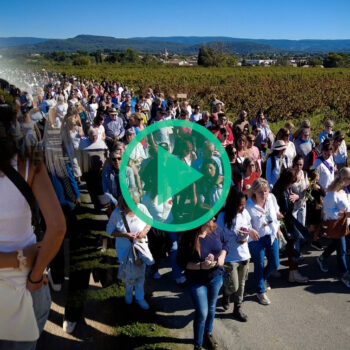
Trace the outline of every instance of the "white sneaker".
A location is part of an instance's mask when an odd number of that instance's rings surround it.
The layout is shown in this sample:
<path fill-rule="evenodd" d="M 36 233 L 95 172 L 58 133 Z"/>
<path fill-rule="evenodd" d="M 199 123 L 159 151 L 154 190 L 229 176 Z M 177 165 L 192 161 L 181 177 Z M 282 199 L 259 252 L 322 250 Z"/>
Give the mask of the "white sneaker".
<path fill-rule="evenodd" d="M 138 305 L 142 308 L 142 309 L 147 310 L 150 308 L 149 305 L 145 299 L 141 299 L 143 300 L 137 300 Z"/>
<path fill-rule="evenodd" d="M 51 269 L 48 269 L 48 273 L 47 277 L 49 281 L 51 287 L 53 291 L 58 292 L 60 292 L 62 288 L 62 284 L 55 284 L 52 278 L 51 271 Z"/>
<path fill-rule="evenodd" d="M 64 320 L 63 323 L 63 329 L 66 333 L 71 334 L 73 333 L 76 327 L 77 323 L 78 322 L 71 322 L 67 320 Z"/>
<path fill-rule="evenodd" d="M 268 305 L 272 303 L 271 302 L 267 295 L 265 294 L 267 293 L 258 293 L 257 296 L 258 299 L 260 304 L 264 305 Z"/>
<path fill-rule="evenodd" d="M 178 285 L 180 285 L 186 282 L 186 277 L 184 276 L 180 276 L 182 277 L 176 278 L 176 280 L 175 280 Z"/>

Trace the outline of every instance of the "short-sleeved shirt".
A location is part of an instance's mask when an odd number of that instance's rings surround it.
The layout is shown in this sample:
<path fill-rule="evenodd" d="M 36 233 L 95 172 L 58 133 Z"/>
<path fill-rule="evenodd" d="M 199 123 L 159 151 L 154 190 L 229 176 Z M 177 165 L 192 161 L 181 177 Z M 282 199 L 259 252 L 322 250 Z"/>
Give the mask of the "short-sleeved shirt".
<path fill-rule="evenodd" d="M 251 225 L 251 218 L 247 210 L 245 208 L 242 213 L 237 213 L 237 214 L 232 223 L 232 227 L 228 228 L 224 221 L 225 212 L 220 213 L 217 220 L 218 230 L 222 230 L 224 237 L 227 242 L 228 250 L 225 260 L 225 262 L 234 262 L 245 261 L 250 258 L 250 254 L 248 246 L 248 240 L 242 244 L 237 242 L 237 235 L 239 230 L 243 227 L 249 230 L 252 226 Z"/>
<path fill-rule="evenodd" d="M 122 233 L 126 233 L 127 231 L 122 218 L 122 215 L 119 208 L 116 208 L 113 212 L 107 224 L 106 230 L 107 234 L 111 235 L 115 230 Z M 123 261 L 131 245 L 131 243 L 129 239 L 122 237 L 117 237 L 115 244 L 119 261 Z M 127 215 L 125 217 L 129 227 L 131 233 L 136 233 L 141 232 L 145 228 L 147 224 L 140 219 L 135 215 L 131 217 Z M 138 204 L 138 208 L 146 215 L 150 216 L 149 212 L 145 206 L 141 204 Z"/>
<path fill-rule="evenodd" d="M 277 235 L 278 230 L 280 225 L 277 218 L 277 214 L 280 210 L 275 197 L 272 193 L 269 193 L 268 197 L 265 204 L 264 209 L 257 204 L 250 198 L 246 203 L 246 207 L 251 217 L 251 222 L 252 226 L 259 234 L 260 238 L 266 235 L 271 235 L 272 237 L 271 242 L 273 242 Z"/>

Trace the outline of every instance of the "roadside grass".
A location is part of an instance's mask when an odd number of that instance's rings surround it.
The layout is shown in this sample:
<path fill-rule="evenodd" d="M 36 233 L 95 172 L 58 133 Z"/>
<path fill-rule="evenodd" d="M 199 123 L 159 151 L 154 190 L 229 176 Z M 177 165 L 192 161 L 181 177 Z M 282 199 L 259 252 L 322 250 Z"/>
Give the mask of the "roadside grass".
<path fill-rule="evenodd" d="M 106 324 L 113 328 L 113 334 L 106 339 L 100 338 L 98 346 L 106 346 L 118 349 L 133 349 L 137 350 L 156 349 L 180 349 L 176 344 L 176 340 L 171 330 L 160 323 L 155 311 L 151 306 L 150 310 L 142 310 L 135 302 L 131 305 L 126 305 L 124 301 L 125 290 L 123 283 L 116 282 L 116 278 L 113 278 L 113 283 L 108 283 L 101 288 L 91 288 L 86 292 L 82 291 L 76 295 L 76 301 L 82 298 L 94 303 L 97 308 L 104 308 L 103 312 Z M 79 226 L 84 233 L 84 239 L 88 243 L 74 249 L 74 255 L 72 258 L 72 268 L 78 270 L 93 269 L 95 274 L 103 276 L 104 272 L 108 269 L 113 269 L 113 274 L 117 274 L 116 263 L 116 252 L 114 246 L 114 241 L 106 234 L 105 229 L 107 221 L 107 217 L 102 214 L 94 212 L 89 196 L 83 186 L 81 189 L 82 204 L 77 215 Z M 108 239 L 108 249 L 100 249 L 103 239 Z"/>

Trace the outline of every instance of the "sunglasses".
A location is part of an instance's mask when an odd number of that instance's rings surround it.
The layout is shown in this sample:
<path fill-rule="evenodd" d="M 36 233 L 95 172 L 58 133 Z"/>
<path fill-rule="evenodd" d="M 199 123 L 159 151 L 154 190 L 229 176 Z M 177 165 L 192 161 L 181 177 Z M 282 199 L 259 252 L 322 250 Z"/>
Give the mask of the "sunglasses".
<path fill-rule="evenodd" d="M 118 158 L 112 158 L 113 161 L 120 161 L 121 159 L 121 157 L 116 157 Z"/>

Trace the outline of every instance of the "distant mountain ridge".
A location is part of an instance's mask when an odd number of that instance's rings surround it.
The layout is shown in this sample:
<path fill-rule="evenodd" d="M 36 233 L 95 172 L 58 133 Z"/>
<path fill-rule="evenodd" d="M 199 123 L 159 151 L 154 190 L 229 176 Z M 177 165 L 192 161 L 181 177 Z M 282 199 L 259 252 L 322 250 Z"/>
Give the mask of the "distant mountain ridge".
<path fill-rule="evenodd" d="M 290 52 L 311 53 L 318 52 L 323 53 L 331 51 L 350 52 L 350 39 L 346 40 L 315 40 L 311 39 L 297 40 L 263 39 L 236 38 L 220 36 L 212 37 L 197 37 L 193 36 L 185 37 L 180 36 L 164 37 L 138 37 L 125 39 L 106 36 L 84 35 L 79 35 L 73 38 L 62 39 L 27 38 L 23 37 L 4 38 L 0 38 L 0 48 L 2 51 L 6 49 L 20 53 L 61 51 L 72 52 L 78 50 L 82 50 L 91 51 L 108 49 L 114 51 L 121 51 L 131 48 L 139 52 L 146 53 L 159 53 L 167 49 L 168 52 L 180 54 L 197 54 L 200 46 L 204 44 L 227 53 L 235 54 L 264 53 L 285 53 Z"/>
<path fill-rule="evenodd" d="M 30 37 L 3 37 L 5 38 L 0 38 L 0 48 L 5 47 L 13 47 L 23 45 L 30 45 L 39 43 L 47 41 L 49 39 Z"/>
<path fill-rule="evenodd" d="M 129 39 L 123 39 L 103 36 L 83 35 L 79 35 L 75 37 L 67 39 L 51 39 L 38 43 L 30 45 L 22 45 L 10 48 L 16 52 L 25 53 L 61 51 L 72 52 L 78 50 L 82 50 L 91 51 L 107 49 L 114 51 L 121 51 L 130 48 L 143 53 L 159 53 L 164 51 L 165 49 L 169 52 L 180 54 L 197 54 L 201 44 L 191 44 L 161 40 Z M 207 46 L 216 48 L 228 53 L 233 53 L 244 54 L 252 52 L 259 53 L 272 53 L 282 51 L 267 44 L 248 42 L 214 42 L 207 43 Z"/>
<path fill-rule="evenodd" d="M 171 37 L 140 37 L 130 38 L 133 40 L 142 40 L 162 41 L 192 44 L 200 44 L 212 42 L 234 42 L 238 43 L 243 42 L 249 42 L 269 45 L 278 49 L 290 51 L 309 52 L 320 52 L 339 51 L 350 52 L 350 39 L 303 39 L 299 40 L 279 39 L 261 39 L 237 38 L 220 36 L 210 37 L 203 37 L 191 36 L 187 37 L 177 36 Z"/>

